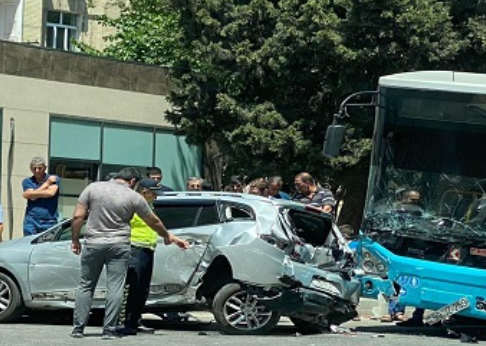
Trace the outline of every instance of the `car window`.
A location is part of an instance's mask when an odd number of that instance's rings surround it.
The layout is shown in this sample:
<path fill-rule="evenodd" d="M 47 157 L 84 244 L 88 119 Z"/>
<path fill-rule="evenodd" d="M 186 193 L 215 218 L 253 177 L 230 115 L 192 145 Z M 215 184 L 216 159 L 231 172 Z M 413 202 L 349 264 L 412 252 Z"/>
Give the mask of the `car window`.
<path fill-rule="evenodd" d="M 72 229 L 70 223 L 67 223 L 63 229 L 59 232 L 55 241 L 67 241 L 72 239 Z M 81 229 L 80 234 L 80 239 L 83 239 L 86 231 L 86 222 L 84 222 Z"/>
<path fill-rule="evenodd" d="M 175 229 L 206 225 L 215 224 L 219 223 L 219 219 L 215 205 L 157 205 L 155 208 L 155 213 L 163 222 L 168 230 Z"/>
<path fill-rule="evenodd" d="M 289 210 L 288 214 L 288 218 L 296 235 L 306 243 L 316 246 L 320 246 L 324 245 L 329 234 L 332 228 L 332 222 L 315 214 L 298 210 Z"/>
<path fill-rule="evenodd" d="M 230 203 L 226 202 L 222 204 L 222 211 L 226 222 L 227 221 L 234 221 L 251 220 L 255 220 L 255 214 L 252 208 L 246 205 L 237 203 Z"/>

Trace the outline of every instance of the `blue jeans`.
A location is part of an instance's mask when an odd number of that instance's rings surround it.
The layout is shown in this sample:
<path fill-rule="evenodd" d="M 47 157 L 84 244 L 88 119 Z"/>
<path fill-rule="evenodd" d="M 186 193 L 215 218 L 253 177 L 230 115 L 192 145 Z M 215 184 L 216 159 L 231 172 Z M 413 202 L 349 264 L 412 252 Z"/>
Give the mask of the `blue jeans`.
<path fill-rule="evenodd" d="M 405 306 L 400 304 L 395 300 L 390 300 L 388 306 L 388 312 L 390 316 L 394 316 L 397 314 L 403 314 L 405 311 Z"/>

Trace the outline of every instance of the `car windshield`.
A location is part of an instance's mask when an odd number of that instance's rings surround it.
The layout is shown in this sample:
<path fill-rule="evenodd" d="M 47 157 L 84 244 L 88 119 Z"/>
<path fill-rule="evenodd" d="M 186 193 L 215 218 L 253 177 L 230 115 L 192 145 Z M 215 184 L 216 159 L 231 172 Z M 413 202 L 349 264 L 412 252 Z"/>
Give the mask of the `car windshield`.
<path fill-rule="evenodd" d="M 388 103 L 386 107 L 382 107 L 378 112 L 369 188 L 365 211 L 364 231 L 388 232 L 409 237 L 417 237 L 448 242 L 486 242 L 486 161 L 479 156 L 486 148 L 486 120 L 478 118 L 477 109 L 486 109 L 486 104 L 475 95 L 403 90 L 382 90 Z"/>

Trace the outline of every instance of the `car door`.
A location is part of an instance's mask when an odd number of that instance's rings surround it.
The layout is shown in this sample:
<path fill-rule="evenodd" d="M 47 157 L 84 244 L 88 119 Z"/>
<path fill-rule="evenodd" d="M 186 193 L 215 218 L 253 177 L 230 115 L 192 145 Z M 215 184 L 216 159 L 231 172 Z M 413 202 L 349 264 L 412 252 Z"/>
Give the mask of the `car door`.
<path fill-rule="evenodd" d="M 162 238 L 159 238 L 155 254 L 154 267 L 151 285 L 151 294 L 172 294 L 183 291 L 195 276 L 212 235 L 220 226 L 220 221 L 215 200 L 187 200 L 164 199 L 154 202 L 154 211 L 164 223 L 171 233 L 189 242 L 190 248 L 183 250 L 174 245 L 165 246 Z"/>
<path fill-rule="evenodd" d="M 52 229 L 56 231 L 54 237 L 48 241 L 40 241 L 34 246 L 30 256 L 29 267 L 29 280 L 30 290 L 34 299 L 74 300 L 76 290 L 79 282 L 80 268 L 80 256 L 73 254 L 71 250 L 71 239 L 72 231 L 70 221 L 57 225 Z M 106 283 L 105 275 L 101 275 L 97 290 L 105 291 Z M 81 242 L 83 243 L 82 237 L 85 231 L 86 224 L 84 224 L 81 231 Z M 95 292 L 95 297 L 99 296 Z"/>

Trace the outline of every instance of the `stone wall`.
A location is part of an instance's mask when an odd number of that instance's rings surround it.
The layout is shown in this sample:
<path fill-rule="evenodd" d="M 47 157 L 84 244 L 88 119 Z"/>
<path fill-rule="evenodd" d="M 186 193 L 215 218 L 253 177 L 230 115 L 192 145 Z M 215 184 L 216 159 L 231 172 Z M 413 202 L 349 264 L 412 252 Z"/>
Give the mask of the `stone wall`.
<path fill-rule="evenodd" d="M 123 62 L 112 59 L 95 57 L 83 54 L 53 50 L 5 41 L 0 41 L 0 74 L 10 75 L 83 85 L 160 95 L 167 95 L 169 88 L 167 69 L 159 67 L 136 63 Z"/>

